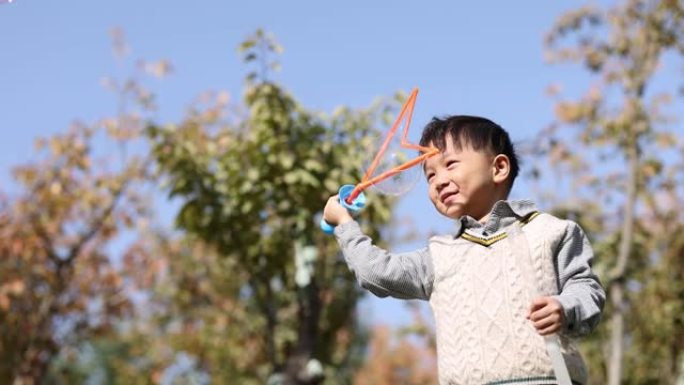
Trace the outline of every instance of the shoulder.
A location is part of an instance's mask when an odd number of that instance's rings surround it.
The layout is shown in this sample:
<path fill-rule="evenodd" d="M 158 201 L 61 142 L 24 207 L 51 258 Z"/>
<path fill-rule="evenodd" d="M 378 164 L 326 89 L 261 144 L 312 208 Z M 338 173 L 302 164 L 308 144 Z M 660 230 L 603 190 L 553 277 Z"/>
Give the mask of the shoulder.
<path fill-rule="evenodd" d="M 529 236 L 544 238 L 554 243 L 561 242 L 577 233 L 579 226 L 577 223 L 571 220 L 560 218 L 548 213 L 540 212 L 533 217 L 524 227 L 525 232 Z"/>
<path fill-rule="evenodd" d="M 544 224 L 563 229 L 565 237 L 580 235 L 584 236 L 584 231 L 578 223 L 572 220 L 560 218 L 548 213 L 540 213 L 539 216 L 543 218 Z"/>
<path fill-rule="evenodd" d="M 580 245 L 590 243 L 589 239 L 584 231 L 578 223 L 572 220 L 559 218 L 553 215 L 546 213 L 541 213 L 525 227 L 525 231 L 528 236 L 537 239 L 541 238 L 555 250 L 569 244 L 576 245 Z"/>
<path fill-rule="evenodd" d="M 569 221 L 564 219 L 559 218 L 551 214 L 544 212 L 535 212 L 526 219 L 527 225 L 532 226 L 540 227 L 545 226 L 562 227 L 566 227 Z"/>

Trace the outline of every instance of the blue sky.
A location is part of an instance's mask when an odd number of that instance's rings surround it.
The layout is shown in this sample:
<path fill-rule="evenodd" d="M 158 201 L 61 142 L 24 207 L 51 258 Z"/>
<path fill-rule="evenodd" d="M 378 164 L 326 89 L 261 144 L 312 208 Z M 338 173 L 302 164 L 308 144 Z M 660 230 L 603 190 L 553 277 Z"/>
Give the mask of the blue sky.
<path fill-rule="evenodd" d="M 274 34 L 285 50 L 280 60 L 283 70 L 274 77 L 309 109 L 328 111 L 341 104 L 356 107 L 368 106 L 375 97 L 417 87 L 421 88 L 413 119 L 413 136 L 431 116 L 459 113 L 486 116 L 508 129 L 515 142 L 524 142 L 553 120 L 553 102 L 544 91 L 552 83 L 575 87 L 587 80 L 578 67 L 550 66 L 543 61 L 543 36 L 558 15 L 581 4 L 570 0 L 548 2 L 460 1 L 402 2 L 353 0 L 337 3 L 314 1 L 289 2 L 256 0 L 236 2 L 212 0 L 197 2 L 163 1 L 51 1 L 19 0 L 0 6 L 0 191 L 11 185 L 10 166 L 32 159 L 34 138 L 65 130 L 73 119 L 90 121 L 116 113 L 116 99 L 99 84 L 103 76 L 123 76 L 131 68 L 116 62 L 110 48 L 109 28 L 121 27 L 125 32 L 134 57 L 170 60 L 176 70 L 169 78 L 148 84 L 157 95 L 160 108 L 156 119 L 168 123 L 183 115 L 186 105 L 205 90 L 227 90 L 235 101 L 240 98 L 243 79 L 248 70 L 235 51 L 239 42 L 260 27 Z M 446 229 L 450 224 L 438 217 L 426 199 L 424 184 L 419 184 L 402 202 L 395 215 L 411 218 L 420 229 Z M 398 324 L 408 319 L 400 301 L 368 299 L 362 309 L 371 321 Z M 521 180 L 514 192 L 514 197 L 530 197 L 530 188 Z M 415 243 L 401 248 L 417 247 Z"/>

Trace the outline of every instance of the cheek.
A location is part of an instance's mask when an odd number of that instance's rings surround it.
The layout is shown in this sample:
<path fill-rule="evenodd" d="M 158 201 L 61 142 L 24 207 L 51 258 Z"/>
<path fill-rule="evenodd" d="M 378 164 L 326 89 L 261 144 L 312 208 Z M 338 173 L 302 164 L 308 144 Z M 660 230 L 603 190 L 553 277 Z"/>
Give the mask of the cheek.
<path fill-rule="evenodd" d="M 429 186 L 428 189 L 428 194 L 431 201 L 435 201 L 438 195 L 435 188 L 433 186 Z"/>
<path fill-rule="evenodd" d="M 475 176 L 466 183 L 466 190 L 472 195 L 477 195 L 489 190 L 491 188 L 491 184 L 489 180 L 485 178 Z"/>
<path fill-rule="evenodd" d="M 480 183 L 481 179 L 481 174 L 472 170 L 468 169 L 461 169 L 457 176 L 454 177 L 457 182 L 462 189 L 468 189 Z"/>
<path fill-rule="evenodd" d="M 431 202 L 435 205 L 440 205 L 441 203 L 439 199 L 439 194 L 435 188 L 431 186 L 429 188 L 429 198 Z"/>

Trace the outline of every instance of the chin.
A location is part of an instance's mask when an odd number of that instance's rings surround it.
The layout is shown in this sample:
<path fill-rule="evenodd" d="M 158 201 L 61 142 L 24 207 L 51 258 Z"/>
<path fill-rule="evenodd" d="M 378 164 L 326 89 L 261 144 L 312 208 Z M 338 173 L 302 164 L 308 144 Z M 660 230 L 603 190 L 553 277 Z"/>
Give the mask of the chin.
<path fill-rule="evenodd" d="M 451 218 L 452 219 L 457 219 L 464 215 L 463 211 L 459 208 L 452 206 L 450 206 L 445 209 L 442 213 L 447 217 Z"/>

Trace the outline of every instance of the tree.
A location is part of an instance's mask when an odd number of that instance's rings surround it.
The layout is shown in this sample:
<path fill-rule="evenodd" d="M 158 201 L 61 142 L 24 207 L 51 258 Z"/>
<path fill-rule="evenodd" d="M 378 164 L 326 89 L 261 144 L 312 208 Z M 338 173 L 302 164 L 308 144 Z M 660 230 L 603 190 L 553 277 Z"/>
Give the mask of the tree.
<path fill-rule="evenodd" d="M 0 335 L 0 377 L 15 384 L 38 384 L 38 380 L 44 378 L 51 361 L 63 346 L 112 327 L 112 319 L 129 313 L 130 304 L 122 285 L 122 279 L 109 260 L 105 248 L 122 229 L 134 225 L 135 219 L 145 212 L 140 198 L 130 186 L 145 178 L 147 167 L 139 160 L 128 159 L 118 170 L 107 169 L 93 157 L 93 137 L 95 129 L 76 124 L 68 133 L 38 141 L 38 146 L 46 155 L 43 161 L 16 168 L 14 174 L 23 189 L 17 196 L 5 198 L 0 211 L 0 252 L 3 256 L 0 266 L 0 324 L 2 328 Z"/>
<path fill-rule="evenodd" d="M 420 309 L 413 303 L 409 303 L 415 319 L 412 324 L 395 332 L 387 326 L 379 325 L 372 327 L 368 350 L 368 357 L 354 377 L 354 385 L 418 385 L 437 384 L 437 359 L 433 328 L 427 324 L 420 313 Z"/>
<path fill-rule="evenodd" d="M 19 190 L 11 195 L 0 195 L 0 317 L 0 382 L 18 385 L 35 385 L 43 381 L 58 383 L 71 374 L 52 372 L 57 358 L 73 356 L 74 349 L 84 341 L 95 336 L 112 333 L 119 321 L 133 313 L 133 306 L 122 276 L 111 259 L 117 236 L 135 227 L 150 214 L 143 189 L 151 176 L 150 161 L 137 150 L 145 116 L 155 108 L 151 95 L 133 76 L 121 84 L 111 80 L 107 82 L 119 98 L 119 115 L 87 124 L 76 122 L 67 132 L 36 140 L 39 160 L 15 168 L 13 173 Z M 169 69 L 163 62 L 142 64 L 141 69 L 161 75 Z M 120 31 L 113 30 L 115 52 L 121 54 L 126 50 Z"/>
<path fill-rule="evenodd" d="M 233 284 L 220 294 L 238 304 L 245 318 L 230 321 L 230 327 L 238 327 L 253 339 L 248 357 L 244 356 L 244 341 L 225 333 L 222 337 L 252 363 L 246 367 L 223 361 L 220 368 L 212 365 L 210 372 L 239 373 L 242 383 L 318 384 L 326 378 L 327 383 L 348 383 L 355 360 L 355 342 L 358 336 L 354 310 L 360 292 L 339 256 L 333 239 L 321 232 L 316 221 L 328 197 L 338 190 L 340 184 L 359 182 L 364 144 L 378 134 L 376 129 L 396 107 L 396 103 L 380 102 L 366 110 L 356 111 L 341 107 L 329 117 L 307 111 L 281 87 L 267 78 L 278 63 L 271 57 L 282 50 L 272 37 L 260 30 L 241 45 L 247 63 L 255 64 L 258 69 L 248 74 L 244 96 L 245 110 L 239 110 L 233 116 L 226 93 L 218 93 L 207 107 L 194 107 L 178 125 L 150 127 L 154 155 L 169 186 L 170 196 L 183 200 L 176 220 L 180 229 L 213 247 L 220 256 L 215 273 Z M 365 222 L 373 225 L 367 229 L 373 236 L 389 218 L 391 200 L 386 197 L 373 197 L 373 201 L 363 214 Z"/>
<path fill-rule="evenodd" d="M 588 348 L 592 362 L 602 363 L 593 367 L 594 383 L 672 383 L 681 369 L 682 355 L 682 285 L 670 281 L 681 281 L 682 261 L 671 256 L 682 247 L 672 238 L 683 222 L 680 214 L 683 202 L 680 185 L 682 170 L 676 159 L 682 157 L 681 144 L 676 135 L 666 129 L 667 117 L 664 110 L 672 99 L 671 91 L 658 86 L 658 70 L 684 51 L 684 9 L 680 1 L 628 0 L 607 10 L 586 6 L 560 16 L 546 39 L 552 61 L 580 61 L 596 78 L 586 95 L 575 101 L 560 100 L 556 108 L 557 122 L 542 135 L 540 148 L 561 171 L 575 175 L 572 193 L 576 206 L 561 209 L 575 215 L 598 241 L 595 245 L 604 284 L 607 288 L 609 300 L 603 325 Z M 558 128 L 567 125 L 576 128 L 576 139 Z"/>

